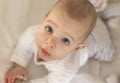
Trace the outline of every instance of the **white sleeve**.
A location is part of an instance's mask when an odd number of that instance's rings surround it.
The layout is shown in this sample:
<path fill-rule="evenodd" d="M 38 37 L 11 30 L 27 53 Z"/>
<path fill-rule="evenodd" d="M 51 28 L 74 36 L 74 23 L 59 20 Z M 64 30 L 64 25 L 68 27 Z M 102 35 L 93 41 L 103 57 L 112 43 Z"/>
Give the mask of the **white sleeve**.
<path fill-rule="evenodd" d="M 31 59 L 33 54 L 33 53 L 30 46 L 31 46 L 32 38 L 31 34 L 32 36 L 31 32 L 32 34 L 31 29 L 32 28 L 30 28 L 26 30 L 20 38 L 17 44 L 15 49 L 11 58 L 11 61 L 20 65 L 24 67 L 26 67 Z"/>

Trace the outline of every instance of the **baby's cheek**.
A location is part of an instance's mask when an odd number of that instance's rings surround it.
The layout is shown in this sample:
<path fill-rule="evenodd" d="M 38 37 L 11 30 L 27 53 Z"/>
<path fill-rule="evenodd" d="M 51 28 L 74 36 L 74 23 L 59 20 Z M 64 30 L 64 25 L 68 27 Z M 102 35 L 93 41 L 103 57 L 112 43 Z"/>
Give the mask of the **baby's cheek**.
<path fill-rule="evenodd" d="M 47 35 L 43 32 L 39 33 L 37 36 L 37 40 L 38 42 L 42 42 L 43 41 L 44 43 L 47 38 Z"/>

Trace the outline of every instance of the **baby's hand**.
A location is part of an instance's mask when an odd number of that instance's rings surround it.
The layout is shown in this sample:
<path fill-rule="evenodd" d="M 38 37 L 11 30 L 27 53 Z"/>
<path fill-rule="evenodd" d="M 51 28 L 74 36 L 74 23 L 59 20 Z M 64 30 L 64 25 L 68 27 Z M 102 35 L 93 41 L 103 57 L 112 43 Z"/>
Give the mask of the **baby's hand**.
<path fill-rule="evenodd" d="M 18 65 L 14 65 L 16 66 L 12 68 L 6 73 L 5 77 L 5 81 L 3 82 L 8 83 L 14 83 L 17 77 L 22 76 L 23 78 L 23 80 L 27 80 L 28 79 L 28 75 L 26 69 L 23 67 Z"/>
<path fill-rule="evenodd" d="M 107 0 L 89 0 L 93 5 L 95 8 L 97 12 L 101 12 L 102 11 L 106 8 L 107 4 Z"/>

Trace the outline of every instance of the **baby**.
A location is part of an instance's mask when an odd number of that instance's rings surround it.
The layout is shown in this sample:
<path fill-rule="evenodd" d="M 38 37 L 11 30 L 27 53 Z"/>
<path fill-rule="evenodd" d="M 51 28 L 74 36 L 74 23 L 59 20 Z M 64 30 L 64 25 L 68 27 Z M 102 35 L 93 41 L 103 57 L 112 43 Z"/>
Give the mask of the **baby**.
<path fill-rule="evenodd" d="M 10 69 L 8 71 L 5 76 L 5 83 L 15 83 L 17 78 L 23 76 L 23 80 L 19 83 L 68 83 L 76 74 L 79 68 L 85 64 L 88 59 L 88 52 L 87 47 L 85 41 L 93 29 L 95 25 L 96 21 L 96 17 L 97 17 L 95 9 L 91 3 L 87 0 L 58 0 L 56 3 L 46 15 L 46 16 L 42 24 L 37 26 L 31 27 L 24 33 L 18 42 L 18 43 L 12 57 L 11 56 L 11 60 L 14 64 L 14 66 Z M 26 69 L 31 59 L 34 59 L 35 64 L 41 66 L 39 65 L 44 65 L 46 69 L 47 69 L 49 73 L 43 78 L 39 78 L 27 80 L 28 79 L 28 75 Z"/>

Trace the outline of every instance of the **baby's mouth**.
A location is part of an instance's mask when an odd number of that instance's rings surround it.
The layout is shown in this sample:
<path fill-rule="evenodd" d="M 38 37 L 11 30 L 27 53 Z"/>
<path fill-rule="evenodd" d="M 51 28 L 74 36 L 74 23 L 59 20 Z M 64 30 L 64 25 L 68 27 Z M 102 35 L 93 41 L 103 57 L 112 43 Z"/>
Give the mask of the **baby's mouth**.
<path fill-rule="evenodd" d="M 41 48 L 42 53 L 46 56 L 50 56 L 50 55 L 45 49 Z"/>

